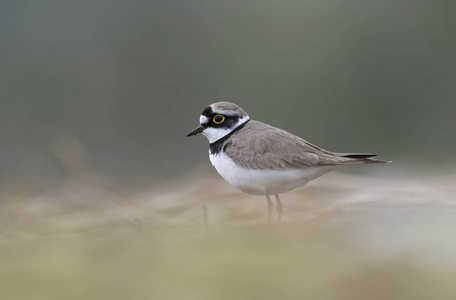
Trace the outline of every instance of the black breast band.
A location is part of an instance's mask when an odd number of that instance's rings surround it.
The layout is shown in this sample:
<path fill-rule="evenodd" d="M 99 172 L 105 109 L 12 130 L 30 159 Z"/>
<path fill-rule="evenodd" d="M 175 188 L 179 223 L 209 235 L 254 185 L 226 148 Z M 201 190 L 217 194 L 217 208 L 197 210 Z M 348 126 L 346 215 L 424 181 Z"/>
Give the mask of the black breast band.
<path fill-rule="evenodd" d="M 237 131 L 244 127 L 246 123 L 247 123 L 251 120 L 247 120 L 247 121 L 236 128 L 231 132 L 225 136 L 212 143 L 209 144 L 210 154 L 215 155 L 219 153 L 223 148 L 226 141 Z"/>

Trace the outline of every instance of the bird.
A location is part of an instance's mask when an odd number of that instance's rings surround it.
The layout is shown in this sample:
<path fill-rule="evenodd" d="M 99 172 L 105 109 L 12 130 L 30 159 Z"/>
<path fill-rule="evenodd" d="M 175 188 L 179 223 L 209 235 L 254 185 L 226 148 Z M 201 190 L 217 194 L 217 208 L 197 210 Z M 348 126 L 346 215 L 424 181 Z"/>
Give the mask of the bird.
<path fill-rule="evenodd" d="M 217 102 L 205 107 L 200 116 L 198 126 L 187 134 L 187 138 L 202 133 L 209 141 L 209 159 L 219 174 L 230 184 L 241 191 L 249 194 L 266 196 L 269 214 L 268 221 L 270 220 L 273 208 L 271 196 L 275 196 L 280 221 L 283 208 L 279 195 L 299 187 L 303 187 L 309 182 L 327 173 L 340 166 L 363 164 L 387 164 L 391 162 L 377 159 L 375 154 L 363 153 L 339 153 L 328 151 L 284 130 L 256 120 L 251 120 L 248 114 L 239 106 L 230 102 Z"/>

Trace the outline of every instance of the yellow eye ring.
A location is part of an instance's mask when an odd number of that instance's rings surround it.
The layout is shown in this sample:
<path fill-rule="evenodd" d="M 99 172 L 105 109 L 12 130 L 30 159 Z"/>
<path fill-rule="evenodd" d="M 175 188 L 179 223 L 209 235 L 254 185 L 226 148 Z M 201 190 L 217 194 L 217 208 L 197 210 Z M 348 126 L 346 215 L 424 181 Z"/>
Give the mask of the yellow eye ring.
<path fill-rule="evenodd" d="M 213 122 L 216 124 L 220 124 L 224 122 L 225 118 L 223 115 L 216 115 L 215 117 L 214 115 Z M 220 118 L 221 116 L 221 120 Z"/>

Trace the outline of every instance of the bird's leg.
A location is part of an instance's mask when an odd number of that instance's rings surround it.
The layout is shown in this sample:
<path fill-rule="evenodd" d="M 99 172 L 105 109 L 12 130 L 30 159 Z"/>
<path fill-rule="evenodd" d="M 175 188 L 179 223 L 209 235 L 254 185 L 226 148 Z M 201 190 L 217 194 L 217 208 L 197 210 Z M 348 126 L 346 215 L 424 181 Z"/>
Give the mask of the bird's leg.
<path fill-rule="evenodd" d="M 273 210 L 273 204 L 270 198 L 269 194 L 265 194 L 267 202 L 268 202 L 268 222 L 270 222 Z"/>
<path fill-rule="evenodd" d="M 281 222 L 282 214 L 283 207 L 278 194 L 275 194 L 275 196 L 277 203 L 278 219 L 278 223 L 280 223 Z"/>

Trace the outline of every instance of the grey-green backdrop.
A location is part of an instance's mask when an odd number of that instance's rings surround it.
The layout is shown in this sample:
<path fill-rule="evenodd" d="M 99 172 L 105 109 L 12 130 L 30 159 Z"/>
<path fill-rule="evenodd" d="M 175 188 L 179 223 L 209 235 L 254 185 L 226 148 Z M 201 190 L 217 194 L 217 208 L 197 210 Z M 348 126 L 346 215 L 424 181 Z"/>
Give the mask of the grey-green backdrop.
<path fill-rule="evenodd" d="M 281 127 L 329 150 L 376 152 L 410 169 L 419 166 L 448 170 L 455 166 L 456 138 L 456 35 L 455 0 L 405 0 L 334 0 L 232 1 L 136 0 L 130 1 L 96 0 L 64 1 L 58 0 L 36 1 L 8 0 L 0 3 L 0 180 L 31 173 L 57 180 L 61 175 L 50 150 L 52 144 L 67 135 L 75 136 L 84 145 L 97 169 L 120 180 L 151 182 L 159 178 L 170 178 L 187 173 L 207 162 L 207 142 L 203 137 L 188 139 L 184 135 L 197 125 L 199 114 L 207 104 L 218 101 L 231 101 L 239 104 L 254 118 Z"/>

